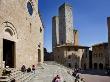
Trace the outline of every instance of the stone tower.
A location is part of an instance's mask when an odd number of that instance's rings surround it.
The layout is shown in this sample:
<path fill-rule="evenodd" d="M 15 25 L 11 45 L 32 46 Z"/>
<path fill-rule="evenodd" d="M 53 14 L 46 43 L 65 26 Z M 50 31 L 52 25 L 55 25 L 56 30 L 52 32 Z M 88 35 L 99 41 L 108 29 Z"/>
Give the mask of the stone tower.
<path fill-rule="evenodd" d="M 59 11 L 59 36 L 60 34 L 59 39 L 60 44 L 64 44 L 68 43 L 73 44 L 74 43 L 74 39 L 73 36 L 74 38 L 73 33 L 73 17 L 72 10 L 72 6 L 66 3 L 64 3 L 64 4 L 60 6 Z"/>
<path fill-rule="evenodd" d="M 107 59 L 109 67 L 110 67 L 110 17 L 107 18 L 108 30 L 108 59 Z"/>
<path fill-rule="evenodd" d="M 58 16 L 54 16 L 52 19 L 52 49 L 58 45 L 59 43 L 59 17 Z"/>
<path fill-rule="evenodd" d="M 73 30 L 74 40 L 74 45 L 77 46 L 78 46 L 78 30 L 73 29 L 75 30 Z"/>

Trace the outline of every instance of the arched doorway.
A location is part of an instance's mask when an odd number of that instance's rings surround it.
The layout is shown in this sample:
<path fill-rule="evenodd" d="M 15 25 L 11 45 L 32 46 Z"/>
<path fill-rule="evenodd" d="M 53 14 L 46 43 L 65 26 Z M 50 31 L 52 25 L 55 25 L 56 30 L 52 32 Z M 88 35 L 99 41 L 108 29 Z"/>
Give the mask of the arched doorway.
<path fill-rule="evenodd" d="M 99 69 L 103 70 L 101 69 L 103 69 L 103 64 L 101 62 L 99 65 Z"/>
<path fill-rule="evenodd" d="M 2 48 L 3 52 L 2 50 L 3 56 L 2 62 L 3 61 L 5 61 L 4 66 L 9 66 L 11 68 L 15 68 L 16 64 L 16 47 L 15 49 L 16 45 L 15 47 L 16 43 L 16 42 L 18 38 L 17 31 L 13 24 L 10 22 L 7 21 L 3 22 L 1 27 L 2 29 L 1 35 L 3 35 L 0 37 L 4 38 L 2 40 L 2 44 L 0 44 L 1 45 L 3 46 L 3 50 Z"/>
<path fill-rule="evenodd" d="M 3 39 L 3 61 L 5 61 L 5 66 L 9 66 L 10 68 L 14 68 L 15 64 L 14 66 L 15 62 L 15 42 L 9 40 Z"/>
<path fill-rule="evenodd" d="M 97 69 L 97 63 L 94 63 L 94 69 Z"/>
<path fill-rule="evenodd" d="M 38 62 L 41 62 L 41 51 L 42 50 L 38 49 Z"/>
<path fill-rule="evenodd" d="M 78 67 L 78 64 L 76 62 L 75 64 L 75 69 L 79 68 Z"/>
<path fill-rule="evenodd" d="M 68 62 L 68 66 L 71 68 L 72 67 L 70 62 L 69 64 Z"/>

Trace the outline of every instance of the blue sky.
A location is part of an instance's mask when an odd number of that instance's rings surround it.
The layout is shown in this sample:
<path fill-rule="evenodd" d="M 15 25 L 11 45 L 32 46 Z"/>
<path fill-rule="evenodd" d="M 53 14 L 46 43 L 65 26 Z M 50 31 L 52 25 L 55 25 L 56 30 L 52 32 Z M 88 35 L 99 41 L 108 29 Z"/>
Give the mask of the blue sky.
<path fill-rule="evenodd" d="M 58 15 L 58 10 L 59 6 L 63 4 L 65 2 L 70 3 L 72 5 L 73 9 L 73 21 L 74 19 L 73 23 L 74 27 L 79 31 L 79 43 L 80 45 L 89 46 L 93 46 L 91 45 L 103 42 L 107 42 L 108 41 L 108 37 L 107 32 L 108 32 L 107 25 L 107 17 L 110 16 L 110 0 L 39 0 L 39 7 L 40 11 L 43 21 L 45 27 L 44 40 L 44 48 L 45 46 L 50 53 L 52 50 L 52 17 Z"/>

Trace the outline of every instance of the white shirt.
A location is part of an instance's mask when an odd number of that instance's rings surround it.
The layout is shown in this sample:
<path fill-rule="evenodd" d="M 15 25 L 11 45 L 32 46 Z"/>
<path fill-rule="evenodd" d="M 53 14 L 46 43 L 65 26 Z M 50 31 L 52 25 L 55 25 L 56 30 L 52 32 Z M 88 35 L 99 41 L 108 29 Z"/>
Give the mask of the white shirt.
<path fill-rule="evenodd" d="M 56 82 L 61 82 L 61 80 L 57 78 L 55 81 Z"/>

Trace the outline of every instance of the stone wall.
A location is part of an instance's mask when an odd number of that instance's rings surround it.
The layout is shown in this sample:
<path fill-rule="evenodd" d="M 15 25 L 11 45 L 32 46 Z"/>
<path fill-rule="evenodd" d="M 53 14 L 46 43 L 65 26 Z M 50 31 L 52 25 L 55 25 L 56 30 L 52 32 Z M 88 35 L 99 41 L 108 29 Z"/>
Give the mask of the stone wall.
<path fill-rule="evenodd" d="M 92 55 L 92 65 L 93 69 L 101 69 L 100 66 L 99 65 L 99 64 L 103 64 L 103 68 L 102 69 L 103 69 L 105 69 L 107 64 L 108 64 L 107 60 L 108 61 L 107 55 L 108 57 L 108 45 L 109 44 L 105 45 L 102 43 L 103 44 L 95 45 L 92 47 L 93 54 Z M 94 65 L 96 62 L 97 66 Z"/>
<path fill-rule="evenodd" d="M 89 67 L 89 61 L 88 63 L 89 59 L 88 61 L 89 55 L 89 48 L 77 48 L 74 46 L 64 46 L 62 47 L 56 47 L 54 50 L 54 60 L 57 61 L 57 62 L 62 64 L 68 67 L 69 67 L 69 64 L 71 64 L 70 68 L 71 66 L 71 68 L 75 68 L 75 66 L 80 68 L 84 68 L 84 64 L 86 64 L 86 69 L 90 68 Z M 87 54 L 87 58 L 86 56 Z"/>
<path fill-rule="evenodd" d="M 41 62 L 43 62 L 43 39 L 44 29 L 42 24 L 41 19 L 38 12 L 37 6 L 38 6 L 37 2 L 32 2 L 36 5 L 33 5 L 33 13 L 31 16 L 28 12 L 27 5 L 28 0 L 0 0 L 0 56 L 1 54 L 0 59 L 1 63 L 3 60 L 3 39 L 5 39 L 10 40 L 15 42 L 15 67 L 19 68 L 20 67 L 24 64 L 25 65 L 28 67 L 33 65 L 33 64 L 37 65 L 38 61 L 38 49 L 42 50 L 41 51 Z M 8 28 L 13 30 L 12 31 L 13 35 L 12 35 L 8 32 L 6 32 L 7 27 Z"/>

